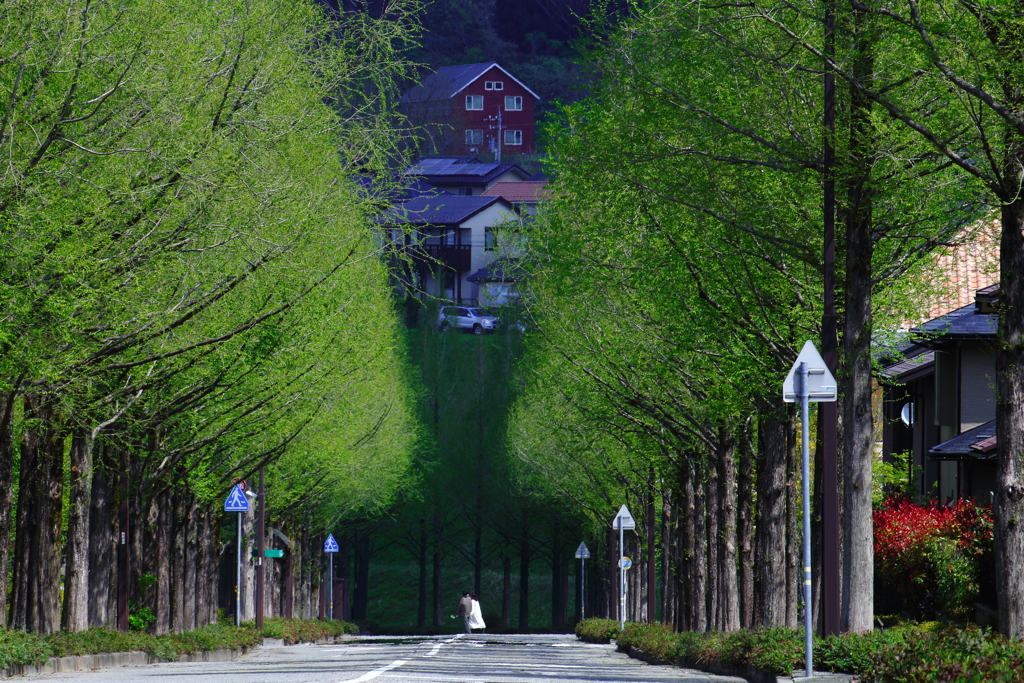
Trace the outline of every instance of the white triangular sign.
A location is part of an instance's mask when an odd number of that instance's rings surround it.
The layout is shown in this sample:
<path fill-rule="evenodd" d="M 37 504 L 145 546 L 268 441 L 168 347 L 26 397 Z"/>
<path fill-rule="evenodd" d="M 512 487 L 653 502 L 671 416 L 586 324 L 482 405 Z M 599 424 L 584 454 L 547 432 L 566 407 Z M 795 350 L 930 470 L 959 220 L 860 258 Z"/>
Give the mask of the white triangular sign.
<path fill-rule="evenodd" d="M 590 558 L 590 552 L 585 543 L 586 542 L 581 542 L 575 553 L 575 559 L 586 559 Z"/>
<path fill-rule="evenodd" d="M 837 383 L 824 361 L 812 342 L 808 340 L 804 345 L 799 355 L 785 379 L 783 386 L 783 398 L 785 402 L 797 402 L 801 399 L 796 395 L 796 377 L 801 363 L 806 363 L 808 373 L 806 377 L 808 402 L 833 402 L 837 400 Z"/>
<path fill-rule="evenodd" d="M 634 519 L 628 510 L 626 505 L 622 505 L 612 522 L 612 527 L 615 529 L 619 529 L 628 530 L 635 529 L 636 524 Z"/>

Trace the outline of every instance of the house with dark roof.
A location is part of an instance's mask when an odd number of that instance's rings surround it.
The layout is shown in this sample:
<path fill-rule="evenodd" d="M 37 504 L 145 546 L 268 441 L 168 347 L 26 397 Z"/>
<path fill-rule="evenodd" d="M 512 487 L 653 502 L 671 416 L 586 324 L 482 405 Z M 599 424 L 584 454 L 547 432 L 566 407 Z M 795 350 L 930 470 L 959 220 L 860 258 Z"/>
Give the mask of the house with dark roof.
<path fill-rule="evenodd" d="M 999 286 L 993 285 L 976 291 L 974 302 L 926 322 L 910 331 L 910 341 L 875 375 L 883 390 L 883 457 L 890 458 L 894 453 L 910 452 L 915 488 L 921 496 L 946 501 L 968 496 L 987 504 L 995 488 L 996 456 L 995 412 L 996 400 L 994 384 L 998 318 Z"/>
<path fill-rule="evenodd" d="M 506 163 L 484 163 L 473 157 L 427 157 L 419 158 L 404 171 L 404 176 L 437 188 L 445 192 L 460 195 L 481 195 L 498 183 L 514 183 L 526 180 L 528 174 L 516 164 Z"/>
<path fill-rule="evenodd" d="M 422 79 L 420 83 L 405 93 L 399 101 L 399 108 L 421 132 L 427 152 L 441 154 L 474 155 L 490 151 L 498 154 L 531 154 L 535 152 L 534 107 L 540 96 L 495 62 L 481 63 L 443 67 Z"/>
<path fill-rule="evenodd" d="M 380 220 L 389 232 L 391 242 L 406 253 L 404 284 L 411 287 L 414 292 L 463 304 L 477 305 L 491 302 L 480 302 L 481 282 L 468 276 L 487 267 L 496 257 L 495 251 L 487 247 L 491 232 L 518 221 L 518 215 L 511 204 L 499 197 L 490 197 L 442 194 L 432 197 L 415 197 L 388 210 Z"/>

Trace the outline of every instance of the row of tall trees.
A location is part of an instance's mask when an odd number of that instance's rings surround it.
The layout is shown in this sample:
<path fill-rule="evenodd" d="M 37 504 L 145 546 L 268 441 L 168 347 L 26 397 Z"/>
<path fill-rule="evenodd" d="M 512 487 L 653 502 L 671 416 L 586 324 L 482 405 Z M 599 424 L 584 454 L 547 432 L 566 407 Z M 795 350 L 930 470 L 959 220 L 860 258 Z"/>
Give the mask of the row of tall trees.
<path fill-rule="evenodd" d="M 973 223 L 998 209 L 1003 217 L 1001 320 L 1003 344 L 999 369 L 1001 463 L 997 513 L 1001 630 L 1021 635 L 1019 551 L 1013 522 L 1019 490 L 1020 353 L 1018 297 L 1022 226 L 1013 207 L 1019 204 L 1022 64 L 1006 41 L 1022 26 L 1018 7 L 991 9 L 964 2 L 850 3 L 828 0 L 728 5 L 644 1 L 589 53 L 599 76 L 592 99 L 563 109 L 564 122 L 551 131 L 556 199 L 532 237 L 531 309 L 546 341 L 533 355 L 531 383 L 519 403 L 511 430 L 522 460 L 539 481 L 586 507 L 602 528 L 625 500 L 642 521 L 648 563 L 661 562 L 663 619 L 685 629 L 796 625 L 798 603 L 796 421 L 781 397 L 781 383 L 804 340 L 823 337 L 823 189 L 835 185 L 840 405 L 840 484 L 842 543 L 841 629 L 855 631 L 872 629 L 872 350 L 907 314 L 935 246 L 969 238 Z M 837 81 L 834 130 L 824 123 L 823 84 Z"/>
<path fill-rule="evenodd" d="M 0 622 L 41 633 L 113 622 L 117 548 L 130 545 L 132 609 L 150 608 L 158 633 L 215 621 L 221 504 L 232 482 L 266 467 L 272 526 L 290 537 L 307 574 L 319 566 L 319 553 L 309 552 L 317 535 L 344 515 L 385 505 L 403 487 L 416 431 L 403 346 L 371 229 L 374 200 L 356 188 L 355 174 L 386 168 L 397 133 L 390 107 L 395 82 L 408 68 L 395 51 L 414 35 L 414 4 L 394 1 L 381 18 L 358 12 L 328 17 L 316 3 L 287 0 L 167 0 L 139 5 L 81 0 L 44 3 L 4 0 L 0 30 L 0 247 L 0 602 Z"/>

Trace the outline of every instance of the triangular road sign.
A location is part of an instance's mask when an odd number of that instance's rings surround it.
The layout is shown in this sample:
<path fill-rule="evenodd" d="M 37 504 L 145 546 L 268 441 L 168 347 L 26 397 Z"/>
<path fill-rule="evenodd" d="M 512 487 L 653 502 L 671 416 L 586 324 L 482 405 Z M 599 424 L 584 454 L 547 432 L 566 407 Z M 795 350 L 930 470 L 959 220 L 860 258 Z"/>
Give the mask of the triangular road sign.
<path fill-rule="evenodd" d="M 586 542 L 581 542 L 575 553 L 575 558 L 580 559 L 590 559 L 590 552 L 585 543 Z"/>
<path fill-rule="evenodd" d="M 626 505 L 622 505 L 612 522 L 612 527 L 616 529 L 631 530 L 636 528 L 635 520 L 628 510 Z"/>
<path fill-rule="evenodd" d="M 229 512 L 248 512 L 250 508 L 248 498 L 244 493 L 240 485 L 236 484 L 232 489 L 227 498 L 224 505 L 224 511 Z"/>
<path fill-rule="evenodd" d="M 807 386 L 808 402 L 833 402 L 837 400 L 837 383 L 824 361 L 812 342 L 808 340 L 804 345 L 798 357 L 784 381 L 783 388 L 783 397 L 785 402 L 797 402 L 801 399 L 796 395 L 796 376 L 801 362 L 805 362 L 808 372 L 807 379 Z"/>
<path fill-rule="evenodd" d="M 339 551 L 339 547 L 336 541 L 333 536 L 333 534 L 329 534 L 324 544 L 324 552 L 329 553 L 335 553 Z"/>

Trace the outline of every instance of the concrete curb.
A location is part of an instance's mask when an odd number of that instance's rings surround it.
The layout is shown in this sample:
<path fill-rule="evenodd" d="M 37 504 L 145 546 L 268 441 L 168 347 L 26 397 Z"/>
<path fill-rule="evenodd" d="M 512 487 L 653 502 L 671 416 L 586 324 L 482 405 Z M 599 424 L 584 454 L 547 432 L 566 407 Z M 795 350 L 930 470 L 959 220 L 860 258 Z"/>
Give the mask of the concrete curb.
<path fill-rule="evenodd" d="M 8 669 L 0 670 L 0 677 L 5 678 L 20 676 L 82 671 L 106 668 L 141 666 L 170 661 L 151 656 L 145 652 L 131 651 L 132 652 L 104 653 L 78 656 L 54 657 L 40 665 L 15 665 Z M 192 655 L 182 654 L 174 661 L 183 662 L 217 662 L 230 661 L 244 654 L 246 650 L 221 649 L 221 650 L 199 652 Z"/>
<path fill-rule="evenodd" d="M 737 677 L 745 680 L 749 683 L 790 683 L 797 681 L 812 683 L 850 683 L 856 679 L 850 674 L 814 672 L 813 678 L 780 676 L 758 669 L 749 664 L 740 666 L 728 664 L 717 660 L 701 661 L 684 658 L 673 661 L 665 660 L 643 651 L 629 646 L 625 653 L 629 656 L 651 664 L 666 665 L 675 665 L 684 668 L 702 671 L 717 675 Z"/>
<path fill-rule="evenodd" d="M 124 652 L 50 658 L 47 662 L 37 665 L 15 665 L 8 669 L 0 669 L 0 678 L 5 679 L 17 676 L 23 676 L 92 670 L 110 668 L 143 666 L 173 661 L 154 657 L 142 651 Z M 180 663 L 199 662 L 219 662 L 232 661 L 252 650 L 264 647 L 270 648 L 287 646 L 283 639 L 264 638 L 263 643 L 255 648 L 243 648 L 239 650 L 224 649 L 198 652 L 192 655 L 182 654 L 175 661 Z M 315 644 L 335 644 L 344 640 L 344 636 L 328 638 L 321 638 Z"/>

